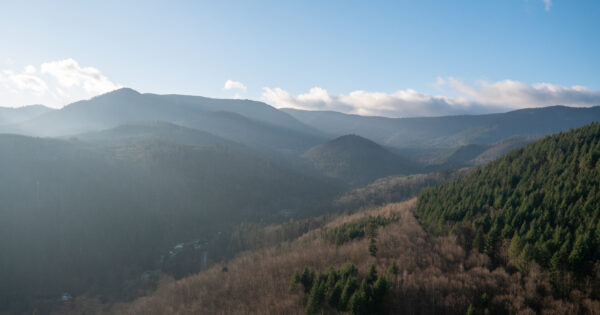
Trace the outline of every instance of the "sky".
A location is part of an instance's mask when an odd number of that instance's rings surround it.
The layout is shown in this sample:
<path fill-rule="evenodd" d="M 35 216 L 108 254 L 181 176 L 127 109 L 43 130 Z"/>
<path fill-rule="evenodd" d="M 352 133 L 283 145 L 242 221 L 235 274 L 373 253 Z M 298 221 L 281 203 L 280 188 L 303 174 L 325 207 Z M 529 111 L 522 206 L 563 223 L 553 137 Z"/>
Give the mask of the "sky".
<path fill-rule="evenodd" d="M 11 107 L 40 104 L 56 108 L 122 87 L 130 87 L 141 92 L 163 94 L 185 94 L 221 98 L 239 98 L 263 101 L 273 106 L 315 110 L 334 110 L 353 114 L 401 117 L 496 112 L 520 108 L 556 105 L 583 106 L 600 105 L 600 1 L 568 0 L 376 1 L 106 1 L 4 1 L 0 3 L 0 106 Z"/>

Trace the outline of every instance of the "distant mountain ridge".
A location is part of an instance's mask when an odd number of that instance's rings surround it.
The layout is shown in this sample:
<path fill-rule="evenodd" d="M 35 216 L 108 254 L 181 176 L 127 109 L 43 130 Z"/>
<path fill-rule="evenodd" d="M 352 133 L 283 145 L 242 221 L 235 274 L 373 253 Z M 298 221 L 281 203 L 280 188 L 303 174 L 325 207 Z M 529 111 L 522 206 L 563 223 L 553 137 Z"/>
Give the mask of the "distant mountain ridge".
<path fill-rule="evenodd" d="M 578 108 L 560 106 L 552 106 L 541 108 L 522 109 L 504 113 L 492 114 L 409 118 L 393 118 L 351 115 L 336 112 L 320 111 L 308 111 L 292 109 L 281 109 L 301 121 L 332 136 L 338 136 L 346 134 L 356 134 L 373 140 L 383 145 L 398 148 L 429 147 L 434 148 L 454 148 L 470 144 L 492 144 L 514 136 L 537 136 L 546 135 L 579 127 L 600 120 L 600 107 Z"/>
<path fill-rule="evenodd" d="M 414 152 L 417 158 L 425 161 L 439 159 L 435 157 L 467 145 L 492 145 L 513 137 L 543 136 L 577 127 L 600 120 L 600 107 L 582 108 L 573 108 L 562 106 L 516 110 L 511 112 L 495 114 L 408 118 L 393 118 L 351 115 L 336 112 L 277 109 L 262 102 L 233 99 L 216 99 L 197 96 L 144 94 L 129 88 L 122 88 L 93 98 L 72 103 L 59 110 L 52 110 L 42 107 L 14 110 L 0 109 L 0 133 L 11 133 L 35 136 L 62 137 L 110 129 L 121 125 L 157 121 L 162 121 L 206 132 L 265 151 L 276 152 L 285 156 L 297 157 L 310 148 L 340 136 L 354 134 L 374 141 L 398 153 L 409 151 Z"/>
<path fill-rule="evenodd" d="M 44 113 L 32 119 L 2 127 L 0 131 L 27 135 L 57 137 L 73 135 L 112 128 L 125 124 L 153 121 L 164 121 L 204 131 L 236 141 L 274 150 L 301 152 L 316 144 L 321 143 L 324 139 L 318 131 L 301 123 L 289 115 L 261 102 L 246 100 L 228 100 L 214 99 L 196 96 L 142 94 L 132 89 L 123 88 L 91 99 L 76 102 L 66 106 L 62 109 Z"/>
<path fill-rule="evenodd" d="M 206 132 L 184 127 L 166 122 L 157 121 L 155 122 L 147 122 L 127 124 L 98 132 L 91 132 L 82 134 L 75 136 L 75 139 L 105 143 L 113 145 L 122 145 L 125 143 L 134 143 L 138 141 L 151 140 L 163 140 L 181 144 L 196 146 L 212 146 L 216 145 L 229 146 L 239 146 L 239 144 L 233 142 Z"/>
<path fill-rule="evenodd" d="M 20 123 L 36 117 L 47 112 L 54 110 L 54 109 L 41 105 L 30 105 L 14 108 L 0 107 L 0 125 Z"/>

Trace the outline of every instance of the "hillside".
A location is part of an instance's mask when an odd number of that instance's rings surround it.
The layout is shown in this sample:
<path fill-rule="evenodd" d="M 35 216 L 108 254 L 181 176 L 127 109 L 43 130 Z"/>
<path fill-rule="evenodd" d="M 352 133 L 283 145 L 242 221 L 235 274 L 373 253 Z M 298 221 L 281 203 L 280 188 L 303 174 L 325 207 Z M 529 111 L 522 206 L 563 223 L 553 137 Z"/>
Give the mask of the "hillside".
<path fill-rule="evenodd" d="M 571 274 L 577 279 L 577 283 L 600 283 L 599 275 L 594 271 L 600 263 L 600 163 L 600 123 L 594 123 L 587 126 L 552 136 L 512 152 L 463 178 L 425 191 L 419 197 L 417 212 L 424 223 L 433 231 L 441 234 L 453 228 L 456 233 L 471 233 L 475 236 L 472 246 L 480 251 L 487 253 L 498 261 L 523 268 L 532 261 L 552 272 L 554 282 L 564 295 L 573 286 L 582 288 L 567 280 Z M 593 285 L 585 288 L 592 296 L 599 297 L 600 287 Z"/>
<path fill-rule="evenodd" d="M 31 105 L 15 108 L 10 108 L 0 107 L 0 132 L 4 127 L 4 125 L 8 125 L 23 122 L 34 118 L 38 116 L 47 112 L 52 111 L 52 109 L 41 105 Z"/>
<path fill-rule="evenodd" d="M 398 148 L 455 148 L 470 144 L 492 144 L 516 136 L 534 136 L 547 135 L 583 126 L 600 119 L 600 107 L 578 108 L 560 106 L 517 110 L 505 113 L 494 114 L 409 118 L 393 118 L 351 115 L 336 112 L 314 111 L 306 111 L 291 109 L 282 110 L 304 123 L 320 130 L 334 137 L 346 134 L 354 134 L 365 137 L 383 145 Z"/>
<path fill-rule="evenodd" d="M 45 113 L 26 121 L 5 126 L 4 132 L 47 137 L 69 136 L 89 132 L 95 132 L 127 124 L 156 121 L 162 121 L 200 130 L 235 141 L 262 148 L 274 150 L 286 150 L 297 153 L 301 152 L 323 141 L 322 135 L 313 128 L 301 123 L 289 115 L 263 103 L 247 100 L 223 100 L 194 96 L 143 94 L 131 89 L 123 88 L 100 96 L 70 104 L 61 109 Z"/>
<path fill-rule="evenodd" d="M 462 177 L 470 172 L 473 168 L 463 168 L 458 170 L 448 171 L 434 172 L 423 174 L 417 174 L 402 176 L 391 176 L 379 179 L 365 186 L 352 189 L 345 192 L 339 197 L 335 201 L 333 206 L 340 211 L 367 208 L 375 206 L 381 206 L 386 204 L 404 201 L 412 198 L 427 187 L 435 186 L 450 180 Z"/>
<path fill-rule="evenodd" d="M 245 254 L 227 263 L 179 280 L 162 278 L 155 292 L 131 302 L 111 306 L 91 297 L 80 297 L 60 309 L 60 314 L 78 314 L 82 312 L 102 314 L 163 314 L 167 313 L 190 314 L 202 313 L 213 314 L 331 314 L 339 313 L 360 314 L 376 313 L 387 314 L 465 314 L 468 310 L 472 312 L 498 314 L 537 313 L 554 314 L 577 313 L 592 314 L 600 309 L 600 301 L 588 299 L 575 291 L 571 299 L 554 298 L 549 277 L 533 268 L 530 272 L 514 273 L 493 265 L 485 254 L 466 251 L 454 236 L 433 237 L 423 230 L 413 214 L 415 199 L 407 202 L 372 208 L 356 214 L 342 215 L 320 228 L 314 229 L 294 240 Z M 379 222 L 375 230 L 376 258 L 370 254 L 371 241 L 362 232 L 366 222 Z M 377 298 L 380 304 L 366 303 L 360 296 Z M 296 283 L 294 279 L 313 287 L 316 282 L 320 289 L 303 290 L 304 284 Z M 375 279 L 386 279 L 383 286 L 376 285 Z M 331 239 L 330 235 L 354 235 L 342 238 Z M 298 280 L 296 273 L 302 274 Z"/>
<path fill-rule="evenodd" d="M 240 146 L 233 142 L 206 132 L 180 126 L 171 123 L 156 121 L 158 122 L 144 122 L 127 124 L 98 132 L 90 132 L 74 136 L 74 139 L 86 141 L 99 142 L 109 145 L 122 145 L 147 140 L 161 140 L 194 146 Z"/>
<path fill-rule="evenodd" d="M 218 314 L 241 313 L 266 313 L 309 314 L 345 312 L 355 314 L 378 313 L 428 313 L 463 314 L 468 313 L 521 314 L 594 314 L 600 311 L 600 283 L 597 272 L 600 223 L 598 201 L 600 182 L 600 122 L 551 136 L 510 153 L 502 158 L 452 181 L 426 190 L 415 200 L 365 209 L 353 214 L 340 214 L 331 218 L 267 227 L 261 232 L 252 232 L 259 244 L 262 238 L 288 234 L 301 226 L 311 226 L 291 241 L 284 240 L 242 255 L 227 263 L 176 281 L 164 277 L 154 293 L 129 303 L 110 306 L 82 296 L 72 304 L 64 305 L 60 312 L 75 314 L 83 309 L 109 313 L 128 314 L 194 313 L 203 312 Z M 367 186 L 361 194 L 377 196 Z M 423 183 L 437 178 L 422 178 L 414 182 Z M 381 183 L 385 188 L 395 183 Z"/>
<path fill-rule="evenodd" d="M 133 297 L 148 284 L 139 280 L 144 273 L 160 271 L 163 267 L 172 269 L 169 252 L 179 243 L 192 244 L 208 264 L 224 259 L 225 253 L 210 243 L 217 234 L 224 234 L 241 222 L 278 222 L 288 219 L 279 213 L 285 209 L 297 218 L 323 213 L 321 205 L 330 201 L 339 189 L 331 182 L 303 174 L 287 166 L 263 158 L 240 147 L 218 146 L 201 147 L 178 144 L 164 140 L 147 139 L 120 145 L 113 143 L 109 146 L 92 142 L 45 139 L 0 134 L 0 200 L 0 249 L 3 253 L 0 258 L 2 284 L 0 288 L 0 309 L 17 312 L 34 307 L 43 310 L 55 303 L 64 291 L 76 296 L 85 293 L 108 300 Z M 189 267 L 175 267 L 179 276 L 202 269 L 204 264 L 197 263 Z"/>
<path fill-rule="evenodd" d="M 315 168 L 319 171 L 328 176 L 342 180 L 351 185 L 366 184 L 378 178 L 393 175 L 413 173 L 417 170 L 416 165 L 392 153 L 374 142 L 359 136 L 353 135 L 347 135 L 335 139 L 326 143 L 315 146 L 303 154 L 302 158 L 309 162 Z"/>

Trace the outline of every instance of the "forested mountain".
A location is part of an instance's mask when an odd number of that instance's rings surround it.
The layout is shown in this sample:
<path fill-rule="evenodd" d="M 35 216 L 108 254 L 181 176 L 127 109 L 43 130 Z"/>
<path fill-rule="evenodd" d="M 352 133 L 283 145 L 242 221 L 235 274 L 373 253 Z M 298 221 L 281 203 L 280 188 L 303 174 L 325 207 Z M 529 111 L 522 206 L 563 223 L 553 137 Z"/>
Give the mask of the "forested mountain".
<path fill-rule="evenodd" d="M 365 137 L 383 145 L 398 148 L 425 148 L 429 147 L 438 148 L 456 148 L 460 146 L 471 144 L 492 144 L 516 136 L 533 136 L 546 135 L 582 126 L 600 119 L 600 107 L 582 108 L 574 108 L 561 106 L 516 110 L 511 112 L 495 114 L 410 118 L 396 118 L 372 117 L 344 114 L 336 112 L 318 111 L 306 111 L 291 109 L 282 109 L 302 122 L 333 136 L 339 136 L 347 134 L 355 134 Z"/>
<path fill-rule="evenodd" d="M 478 250 L 486 253 L 497 260 L 522 268 L 533 261 L 552 273 L 555 283 L 565 294 L 574 286 L 598 298 L 600 291 L 600 276 L 597 272 L 600 261 L 600 123 L 594 123 L 584 127 L 555 135 L 514 151 L 461 179 L 427 190 L 420 194 L 416 210 L 427 227 L 438 234 L 452 230 L 459 234 L 468 234 L 474 237 L 472 246 Z M 577 280 L 575 285 L 570 279 L 571 274 Z"/>
<path fill-rule="evenodd" d="M 67 314 L 93 313 L 108 314 L 162 314 L 166 313 L 251 314 L 495 314 L 594 314 L 600 311 L 600 301 L 579 290 L 572 290 L 566 297 L 556 292 L 547 274 L 534 265 L 519 271 L 493 263 L 486 254 L 467 250 L 457 236 L 432 236 L 423 229 L 413 214 L 415 199 L 402 203 L 393 203 L 352 214 L 341 214 L 328 222 L 308 229 L 306 233 L 290 242 L 283 242 L 241 255 L 227 263 L 179 280 L 163 278 L 156 290 L 147 296 L 128 303 L 106 305 L 91 297 L 80 297 L 72 303 L 64 304 L 59 312 Z M 293 222 L 282 225 L 266 227 L 264 231 L 265 238 L 283 234 L 295 227 Z"/>
<path fill-rule="evenodd" d="M 381 206 L 390 203 L 404 201 L 414 197 L 425 188 L 438 185 L 447 181 L 462 177 L 469 173 L 474 168 L 462 168 L 456 170 L 425 173 L 402 176 L 391 176 L 378 179 L 368 185 L 348 190 L 335 200 L 334 205 L 335 209 L 340 210 L 356 210 L 376 206 Z"/>
<path fill-rule="evenodd" d="M 81 299 L 63 307 L 62 311 L 76 313 L 84 309 L 125 314 L 158 314 L 164 312 L 253 313 L 272 313 L 309 314 L 346 312 L 354 314 L 380 313 L 511 314 L 524 313 L 566 314 L 594 314 L 600 311 L 600 280 L 598 274 L 600 217 L 598 203 L 600 180 L 600 122 L 552 136 L 512 152 L 487 166 L 460 175 L 440 174 L 438 178 L 400 179 L 379 184 L 388 188 L 413 182 L 417 185 L 428 185 L 427 181 L 441 181 L 454 175 L 457 179 L 422 192 L 417 200 L 364 210 L 354 214 L 341 214 L 334 218 L 287 224 L 252 233 L 260 244 L 261 238 L 287 234 L 297 229 L 307 232 L 290 243 L 281 243 L 240 256 L 229 263 L 177 281 L 164 280 L 153 294 L 131 303 L 108 307 L 88 299 Z M 366 198 L 348 199 L 358 206 L 371 204 L 370 197 L 381 198 L 372 185 L 349 194 Z"/>
<path fill-rule="evenodd" d="M 351 185 L 364 184 L 369 183 L 378 178 L 393 175 L 406 174 L 418 172 L 418 167 L 417 165 L 392 153 L 374 142 L 356 135 L 346 135 L 316 146 L 312 148 L 301 156 L 309 162 L 319 171 L 328 176 L 340 179 Z"/>
<path fill-rule="evenodd" d="M 98 142 L 111 146 L 128 144 L 146 140 L 162 140 L 176 143 L 202 147 L 207 146 L 240 146 L 240 144 L 233 142 L 206 132 L 176 125 L 171 123 L 158 121 L 154 122 L 148 122 L 132 123 L 97 132 L 90 132 L 74 136 L 70 139 Z"/>
<path fill-rule="evenodd" d="M 457 149 L 451 150 L 451 154 L 447 156 L 441 152 L 427 163 L 430 169 L 450 169 L 482 165 L 492 161 L 504 155 L 513 149 L 521 147 L 538 139 L 540 137 L 532 136 L 525 137 L 521 136 L 517 136 L 492 144 L 470 144 L 459 147 Z"/>
<path fill-rule="evenodd" d="M 128 88 L 124 88 L 89 99 L 68 105 L 61 109 L 45 113 L 29 120 L 4 126 L 1 131 L 36 136 L 68 136 L 93 131 L 99 131 L 125 124 L 155 121 L 164 121 L 204 131 L 253 146 L 286 152 L 301 152 L 323 141 L 321 133 L 312 128 L 301 123 L 289 115 L 263 103 L 246 100 L 224 100 L 193 96 L 144 94 Z"/>
<path fill-rule="evenodd" d="M 544 135 L 598 118 L 598 108 L 581 109 L 561 107 L 526 110 L 490 115 L 400 119 L 356 116 L 322 112 L 281 111 L 263 103 L 243 100 L 220 100 L 191 96 L 142 94 L 130 89 L 122 89 L 56 110 L 36 106 L 0 111 L 0 242 L 0 311 L 50 311 L 60 304 L 60 294 L 100 298 L 103 309 L 113 311 L 111 304 L 151 293 L 160 276 L 184 277 L 217 264 L 224 264 L 244 250 L 255 250 L 252 269 L 260 265 L 260 255 L 291 259 L 278 249 L 295 248 L 300 256 L 315 248 L 328 257 L 321 264 L 316 257 L 275 266 L 276 277 L 285 277 L 285 287 L 293 272 L 288 267 L 306 268 L 318 285 L 306 284 L 306 296 L 296 290 L 286 305 L 304 313 L 307 300 L 314 304 L 313 290 L 331 296 L 336 287 L 364 280 L 366 284 L 348 290 L 348 300 L 312 310 L 348 310 L 357 305 L 390 311 L 424 312 L 430 303 L 439 312 L 464 313 L 469 305 L 483 312 L 489 304 L 506 311 L 544 308 L 529 300 L 510 308 L 497 300 L 484 302 L 483 291 L 516 298 L 506 285 L 513 275 L 484 276 L 482 282 L 465 280 L 457 304 L 446 304 L 424 284 L 409 284 L 411 279 L 428 282 L 442 274 L 451 282 L 462 278 L 465 265 L 470 276 L 499 267 L 524 273 L 520 281 L 529 281 L 532 266 L 541 265 L 544 274 L 551 273 L 550 289 L 537 296 L 557 303 L 577 289 L 588 299 L 598 299 L 595 273 L 599 258 L 597 182 L 600 129 L 598 124 L 557 135 L 515 151 L 464 178 L 422 193 L 415 210 L 428 230 L 441 234 L 432 236 L 421 230 L 399 231 L 418 222 L 412 216 L 413 202 L 400 212 L 370 208 L 408 199 L 425 188 L 465 176 L 469 169 L 430 172 L 485 164 Z M 374 298 L 375 281 L 385 284 L 390 278 L 368 282 L 372 262 L 380 275 L 395 260 L 410 274 L 388 288 L 401 302 L 361 304 L 356 300 Z M 346 280 L 343 268 L 347 256 L 338 256 L 341 247 L 359 270 Z M 369 241 L 363 252 L 355 247 L 374 238 L 375 229 L 387 235 L 380 243 Z M 268 306 L 254 310 L 279 310 L 269 297 L 260 297 Z M 428 303 L 413 303 L 420 292 L 427 292 Z M 393 249 L 398 239 L 410 240 L 404 249 Z M 448 284 L 444 290 L 449 294 L 457 289 Z M 431 261 L 413 261 L 416 254 Z M 50 136 L 55 138 L 37 138 L 26 135 Z M 236 276 L 246 278 L 233 266 Z M 571 303 L 582 308 L 582 301 Z"/>
<path fill-rule="evenodd" d="M 54 110 L 42 105 L 30 105 L 16 108 L 10 108 L 0 107 L 0 129 L 2 125 L 13 124 L 23 122 L 34 118 L 42 114 Z"/>
<path fill-rule="evenodd" d="M 242 222 L 275 222 L 286 219 L 279 214 L 283 209 L 297 218 L 322 213 L 320 206 L 339 190 L 329 181 L 303 174 L 286 166 L 265 159 L 243 148 L 219 144 L 199 147 L 148 138 L 120 145 L 116 142 L 109 145 L 78 140 L 67 141 L 35 138 L 13 135 L 0 135 L 0 201 L 0 247 L 3 253 L 0 257 L 0 278 L 0 309 L 18 311 L 34 306 L 43 309 L 44 300 L 55 304 L 62 293 L 99 295 L 109 299 L 116 297 L 125 298 L 132 292 L 131 284 L 147 270 L 159 270 L 175 244 L 195 241 L 206 244 L 216 235 Z M 130 126 L 107 132 L 126 134 Z M 185 129 L 174 132 L 177 136 L 195 133 Z M 217 253 L 208 252 L 210 262 Z M 205 245 L 198 245 L 201 251 L 208 250 Z M 179 129 L 167 124 L 166 130 Z"/>

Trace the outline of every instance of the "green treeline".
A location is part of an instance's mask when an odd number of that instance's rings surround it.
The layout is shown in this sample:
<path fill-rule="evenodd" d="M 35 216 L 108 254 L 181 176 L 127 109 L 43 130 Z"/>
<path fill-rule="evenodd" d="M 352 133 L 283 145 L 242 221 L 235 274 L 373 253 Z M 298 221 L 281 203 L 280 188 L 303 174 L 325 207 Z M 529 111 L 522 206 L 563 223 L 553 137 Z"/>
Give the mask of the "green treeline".
<path fill-rule="evenodd" d="M 344 223 L 333 228 L 325 230 L 323 234 L 324 238 L 333 243 L 339 245 L 357 238 L 362 238 L 365 236 L 369 226 L 378 227 L 387 225 L 398 220 L 398 218 L 394 217 L 389 218 L 381 216 L 370 216 Z"/>
<path fill-rule="evenodd" d="M 380 313 L 384 298 L 391 288 L 392 284 L 387 277 L 397 274 L 397 268 L 395 264 L 391 265 L 388 271 L 388 275 L 378 276 L 375 266 L 371 265 L 365 277 L 360 281 L 358 270 L 352 263 L 346 263 L 341 269 L 337 270 L 330 267 L 326 273 L 316 273 L 305 267 L 301 274 L 297 269 L 293 275 L 290 282 L 290 290 L 295 291 L 302 289 L 304 293 L 308 294 L 306 309 L 306 314 L 316 314 L 319 310 L 324 309 L 335 310 L 341 312 L 349 312 L 352 314 L 373 314 Z"/>
<path fill-rule="evenodd" d="M 422 192 L 418 199 L 416 211 L 425 226 L 437 233 L 469 229 L 472 236 L 472 247 L 497 259 L 503 255 L 519 267 L 533 260 L 554 275 L 569 272 L 581 277 L 589 274 L 600 265 L 600 162 L 600 123 L 594 123 L 584 127 L 555 135 L 514 151 L 463 178 Z"/>

